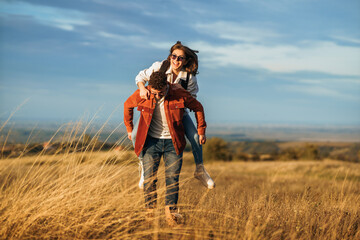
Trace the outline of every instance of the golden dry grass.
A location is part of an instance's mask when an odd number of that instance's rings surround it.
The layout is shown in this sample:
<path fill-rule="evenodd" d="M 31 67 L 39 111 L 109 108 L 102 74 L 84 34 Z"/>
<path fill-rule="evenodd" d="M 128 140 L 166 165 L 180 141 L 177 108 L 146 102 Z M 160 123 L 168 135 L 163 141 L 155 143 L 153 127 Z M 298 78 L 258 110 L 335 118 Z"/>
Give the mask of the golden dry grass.
<path fill-rule="evenodd" d="M 333 161 L 313 162 L 215 162 L 206 165 L 218 186 L 213 190 L 207 190 L 196 180 L 192 178 L 194 167 L 190 156 L 186 155 L 182 172 L 179 204 L 181 213 L 185 216 L 185 224 L 178 228 L 172 229 L 166 226 L 164 219 L 164 192 L 163 167 L 159 173 L 159 189 L 158 210 L 153 219 L 146 220 L 143 207 L 143 194 L 137 187 L 138 174 L 136 157 L 133 152 L 122 151 L 71 153 L 52 155 L 43 155 L 0 160 L 0 239 L 170 239 L 360 239 L 360 165 Z"/>

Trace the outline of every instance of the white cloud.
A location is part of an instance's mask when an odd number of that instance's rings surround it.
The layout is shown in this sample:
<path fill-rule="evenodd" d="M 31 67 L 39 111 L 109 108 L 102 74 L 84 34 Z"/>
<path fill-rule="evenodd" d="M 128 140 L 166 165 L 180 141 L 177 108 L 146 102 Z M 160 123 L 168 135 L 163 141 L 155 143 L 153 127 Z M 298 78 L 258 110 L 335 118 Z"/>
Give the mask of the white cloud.
<path fill-rule="evenodd" d="M 143 15 L 148 16 L 159 18 L 162 18 L 171 17 L 172 15 L 166 11 L 163 10 L 162 7 L 166 6 L 163 2 L 149 1 L 143 1 L 139 2 L 122 0 L 123 1 L 113 0 L 93 0 L 93 2 L 114 8 L 114 9 L 125 10 L 135 11 Z M 160 9 L 164 11 L 162 11 L 158 10 Z"/>
<path fill-rule="evenodd" d="M 293 84 L 288 84 L 280 85 L 279 89 L 287 91 L 294 92 L 304 93 L 308 95 L 321 96 L 326 97 L 337 98 L 350 101 L 360 102 L 360 95 L 356 94 L 360 92 L 360 77 L 355 77 L 345 78 L 343 77 L 307 78 L 292 76 L 294 77 L 288 77 L 285 79 Z"/>
<path fill-rule="evenodd" d="M 279 88 L 282 90 L 303 93 L 316 96 L 320 96 L 338 98 L 346 100 L 355 101 L 359 101 L 360 99 L 358 96 L 355 96 L 350 94 L 346 94 L 334 89 L 328 88 L 330 87 L 311 85 L 284 85 Z"/>
<path fill-rule="evenodd" d="M 235 22 L 223 21 L 219 21 L 212 23 L 198 23 L 194 25 L 195 30 L 209 35 L 218 37 L 218 38 L 236 41 L 251 42 L 259 42 L 263 41 L 276 38 L 280 36 L 279 34 L 269 29 L 252 27 L 251 28 L 250 23 L 246 24 L 247 23 L 240 24 Z"/>
<path fill-rule="evenodd" d="M 171 42 L 152 42 L 148 43 L 151 44 L 149 45 L 158 49 L 170 49 L 170 47 L 175 43 Z"/>
<path fill-rule="evenodd" d="M 327 85 L 332 84 L 330 85 L 338 84 L 342 86 L 343 87 L 350 86 L 350 88 L 353 88 L 355 86 L 360 87 L 360 78 L 321 78 L 317 79 L 306 79 L 294 80 L 297 82 L 307 84 L 320 84 Z"/>
<path fill-rule="evenodd" d="M 200 23 L 194 24 L 194 29 L 201 33 L 204 33 L 215 38 L 234 41 L 234 43 L 226 44 L 213 44 L 206 42 L 196 42 L 192 44 L 193 47 L 200 50 L 203 55 L 202 62 L 209 66 L 215 67 L 216 66 L 233 65 L 248 68 L 260 68 L 276 72 L 286 72 L 309 71 L 321 72 L 330 74 L 351 75 L 360 76 L 360 47 L 354 46 L 345 46 L 329 41 L 305 41 L 294 44 L 284 44 L 279 42 L 283 36 L 270 28 L 265 28 L 263 22 L 261 27 L 256 27 L 261 23 L 241 23 L 225 21 L 219 21 L 211 23 Z M 358 43 L 357 39 L 342 37 L 333 37 L 341 40 L 354 43 Z"/>
<path fill-rule="evenodd" d="M 335 36 L 331 37 L 334 38 L 334 39 L 350 43 L 359 44 L 360 44 L 360 39 L 352 38 L 353 37 L 341 36 Z"/>
<path fill-rule="evenodd" d="M 318 41 L 303 42 L 300 46 L 292 45 L 283 45 L 267 46 L 255 43 L 240 43 L 220 45 L 216 45 L 205 42 L 193 42 L 190 46 L 201 51 L 202 56 L 201 60 L 204 65 L 215 68 L 228 65 L 250 68 L 260 68 L 275 72 L 284 72 L 313 71 L 331 74 L 360 76 L 360 47 L 342 46 L 332 42 Z"/>
<path fill-rule="evenodd" d="M 136 24 L 131 23 L 127 22 L 117 22 L 115 23 L 114 24 L 114 25 L 126 30 L 134 32 L 136 32 L 144 34 L 148 34 L 149 32 L 148 30 Z"/>
<path fill-rule="evenodd" d="M 99 31 L 101 32 L 96 33 L 100 36 L 105 38 L 114 40 L 123 42 L 132 43 L 141 41 L 143 39 L 139 36 L 129 35 L 123 35 L 115 34 L 103 31 Z"/>
<path fill-rule="evenodd" d="M 67 31 L 73 31 L 74 29 L 74 27 L 72 25 L 60 24 L 56 26 L 59 28 Z"/>
<path fill-rule="evenodd" d="M 76 26 L 83 26 L 90 25 L 90 21 L 86 20 L 86 16 L 82 13 L 78 11 L 72 10 L 67 10 L 45 6 L 31 4 L 23 2 L 3 2 L 1 8 L 0 15 L 6 16 L 13 15 L 19 15 L 24 16 L 31 17 L 39 23 L 41 24 L 58 28 L 68 31 L 73 31 Z"/>

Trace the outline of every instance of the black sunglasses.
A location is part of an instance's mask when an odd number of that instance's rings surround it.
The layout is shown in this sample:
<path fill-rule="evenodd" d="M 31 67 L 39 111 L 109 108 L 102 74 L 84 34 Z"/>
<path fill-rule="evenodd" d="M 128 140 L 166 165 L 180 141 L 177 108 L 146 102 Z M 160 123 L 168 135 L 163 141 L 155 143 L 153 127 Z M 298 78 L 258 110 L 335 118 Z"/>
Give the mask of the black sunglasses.
<path fill-rule="evenodd" d="M 178 56 L 174 54 L 172 54 L 171 57 L 173 60 L 181 61 L 181 62 L 185 60 L 185 57 L 181 56 Z"/>

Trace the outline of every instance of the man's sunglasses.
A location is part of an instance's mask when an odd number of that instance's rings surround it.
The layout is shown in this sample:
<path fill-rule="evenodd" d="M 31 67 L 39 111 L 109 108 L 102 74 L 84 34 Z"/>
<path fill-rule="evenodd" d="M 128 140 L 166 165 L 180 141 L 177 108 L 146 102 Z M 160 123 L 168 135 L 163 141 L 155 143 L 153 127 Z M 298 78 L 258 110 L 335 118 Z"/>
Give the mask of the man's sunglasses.
<path fill-rule="evenodd" d="M 185 57 L 181 56 L 178 56 L 174 54 L 172 54 L 171 57 L 171 59 L 179 61 L 181 61 L 181 62 L 185 60 Z"/>

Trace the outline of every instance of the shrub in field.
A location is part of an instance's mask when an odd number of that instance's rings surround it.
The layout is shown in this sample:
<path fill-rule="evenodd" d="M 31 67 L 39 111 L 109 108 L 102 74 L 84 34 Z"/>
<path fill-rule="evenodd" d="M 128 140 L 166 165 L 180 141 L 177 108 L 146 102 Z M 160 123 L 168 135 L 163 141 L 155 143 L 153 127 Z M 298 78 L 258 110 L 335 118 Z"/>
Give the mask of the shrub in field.
<path fill-rule="evenodd" d="M 235 151 L 234 158 L 238 160 L 245 161 L 249 160 L 249 158 L 248 154 L 244 153 L 242 147 L 237 147 Z"/>
<path fill-rule="evenodd" d="M 298 158 L 298 156 L 297 151 L 293 148 L 287 148 L 280 152 L 280 153 L 278 157 L 279 160 L 297 160 Z"/>
<path fill-rule="evenodd" d="M 345 161 L 355 162 L 359 163 L 360 161 L 360 144 L 355 144 L 348 148 L 341 148 L 333 150 L 329 155 L 329 157 L 335 159 Z"/>
<path fill-rule="evenodd" d="M 300 149 L 299 152 L 299 157 L 300 159 L 309 160 L 320 160 L 319 153 L 317 146 L 312 144 L 306 144 L 306 146 L 305 147 Z"/>
<path fill-rule="evenodd" d="M 203 151 L 204 157 L 205 159 L 210 160 L 216 160 L 231 161 L 232 159 L 232 155 L 228 146 L 228 143 L 224 140 L 220 138 L 214 137 L 209 139 L 208 139 L 206 145 L 205 143 Z"/>

